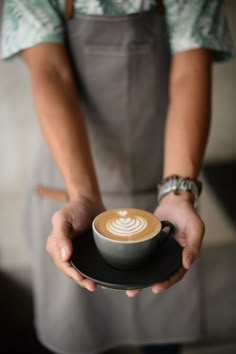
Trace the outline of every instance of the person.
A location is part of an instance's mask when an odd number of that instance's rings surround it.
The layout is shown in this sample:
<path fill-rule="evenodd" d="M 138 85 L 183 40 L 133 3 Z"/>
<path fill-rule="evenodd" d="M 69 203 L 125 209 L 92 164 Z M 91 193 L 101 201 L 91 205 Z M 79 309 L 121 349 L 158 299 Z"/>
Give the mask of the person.
<path fill-rule="evenodd" d="M 19 54 L 29 69 L 33 96 L 38 119 L 43 135 L 29 188 L 27 210 L 27 234 L 31 245 L 32 257 L 35 322 L 38 339 L 49 349 L 58 353 L 96 353 L 123 345 L 139 345 L 145 353 L 177 353 L 180 344 L 199 340 L 204 337 L 200 265 L 199 254 L 204 233 L 204 224 L 194 206 L 200 193 L 198 178 L 209 133 L 210 119 L 212 62 L 226 60 L 232 56 L 231 44 L 222 0 L 171 1 L 121 1 L 75 0 L 73 15 L 66 19 L 64 15 L 71 13 L 72 2 L 62 0 L 19 0 L 4 0 L 2 38 L 2 58 L 7 59 Z M 73 251 L 72 239 L 90 226 L 94 217 L 104 210 L 117 207 L 134 207 L 152 211 L 160 219 L 170 220 L 176 227 L 176 238 L 183 248 L 182 268 L 169 279 L 145 289 L 118 291 L 101 288 L 74 270 L 69 261 Z M 183 186 L 189 182 L 189 191 Z"/>

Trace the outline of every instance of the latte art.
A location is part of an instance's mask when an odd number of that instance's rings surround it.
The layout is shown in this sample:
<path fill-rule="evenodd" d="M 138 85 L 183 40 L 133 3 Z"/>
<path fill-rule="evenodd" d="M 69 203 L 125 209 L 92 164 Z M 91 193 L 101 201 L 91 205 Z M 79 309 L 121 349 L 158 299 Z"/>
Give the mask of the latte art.
<path fill-rule="evenodd" d="M 161 227 L 160 221 L 152 214 L 146 211 L 138 209 L 130 208 L 124 209 L 115 209 L 107 211 L 97 216 L 94 221 L 94 226 L 99 233 L 103 236 L 114 240 L 123 241 L 135 241 L 144 239 L 149 238 L 154 236 L 160 231 Z"/>
<path fill-rule="evenodd" d="M 131 236 L 136 234 L 139 232 L 143 231 L 147 226 L 147 222 L 144 218 L 140 217 L 133 218 L 129 217 L 127 218 L 121 218 L 110 220 L 107 222 L 106 226 L 108 231 L 116 235 L 123 236 Z"/>

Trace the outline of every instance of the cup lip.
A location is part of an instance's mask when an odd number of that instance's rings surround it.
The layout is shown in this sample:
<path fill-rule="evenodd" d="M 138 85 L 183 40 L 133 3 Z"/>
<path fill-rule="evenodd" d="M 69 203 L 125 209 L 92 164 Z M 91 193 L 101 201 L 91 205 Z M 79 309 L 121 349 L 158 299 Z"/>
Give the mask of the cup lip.
<path fill-rule="evenodd" d="M 96 219 L 99 215 L 93 220 L 92 225 L 92 230 L 98 234 L 101 238 L 106 240 L 106 241 L 123 244 L 128 244 L 141 243 L 149 240 L 153 238 L 159 234 L 162 228 L 161 220 L 157 219 L 160 223 L 160 228 L 158 232 L 151 235 L 147 238 L 136 240 L 117 240 L 107 237 L 103 235 L 96 229 L 95 224 Z"/>

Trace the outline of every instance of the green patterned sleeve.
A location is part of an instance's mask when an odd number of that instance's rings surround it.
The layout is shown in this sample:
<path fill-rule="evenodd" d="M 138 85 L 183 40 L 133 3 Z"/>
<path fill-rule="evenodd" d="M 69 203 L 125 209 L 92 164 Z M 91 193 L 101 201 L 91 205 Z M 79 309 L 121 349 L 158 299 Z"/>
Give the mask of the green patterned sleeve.
<path fill-rule="evenodd" d="M 231 39 L 226 16 L 224 12 L 224 2 L 220 0 L 165 0 L 165 5 L 167 16 L 167 22 L 169 31 L 171 48 L 172 54 L 196 48 L 208 48 L 214 50 L 214 61 L 222 61 L 230 59 L 234 56 L 233 51 L 233 47 Z"/>
<path fill-rule="evenodd" d="M 1 58 L 6 59 L 12 57 L 20 52 L 21 50 L 29 48 L 37 44 L 45 42 L 63 43 L 64 40 L 63 25 L 61 17 L 50 1 L 46 0 L 5 0 L 4 3 L 2 22 L 1 51 Z"/>

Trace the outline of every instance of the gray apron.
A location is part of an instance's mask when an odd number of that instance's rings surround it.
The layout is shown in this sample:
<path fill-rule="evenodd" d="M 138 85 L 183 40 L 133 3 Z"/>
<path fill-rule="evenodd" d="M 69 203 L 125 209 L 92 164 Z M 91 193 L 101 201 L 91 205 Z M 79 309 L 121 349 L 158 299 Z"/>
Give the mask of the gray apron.
<path fill-rule="evenodd" d="M 68 47 L 72 58 L 78 85 L 80 100 L 86 119 L 97 174 L 104 202 L 107 208 L 122 207 L 135 207 L 153 211 L 156 206 L 156 184 L 162 179 L 163 147 L 163 136 L 168 100 L 168 82 L 170 55 L 169 42 L 165 18 L 154 11 L 149 11 L 144 13 L 113 17 L 107 16 L 78 15 L 66 24 Z M 64 205 L 63 203 L 36 195 L 31 191 L 39 184 L 56 188 L 65 188 L 62 177 L 55 165 L 46 145 L 42 142 L 40 149 L 28 198 L 27 219 L 27 231 L 32 249 L 32 254 L 35 312 L 35 325 L 39 338 L 45 346 L 59 353 L 95 353 L 117 346 L 130 344 L 135 345 L 190 342 L 200 339 L 202 335 L 201 293 L 199 283 L 199 267 L 197 263 L 192 267 L 183 280 L 168 290 L 154 296 L 150 288 L 143 290 L 136 298 L 128 298 L 124 291 L 98 288 L 96 292 L 90 293 L 77 285 L 58 270 L 45 250 L 46 241 L 51 228 L 51 217 L 56 210 Z"/>

